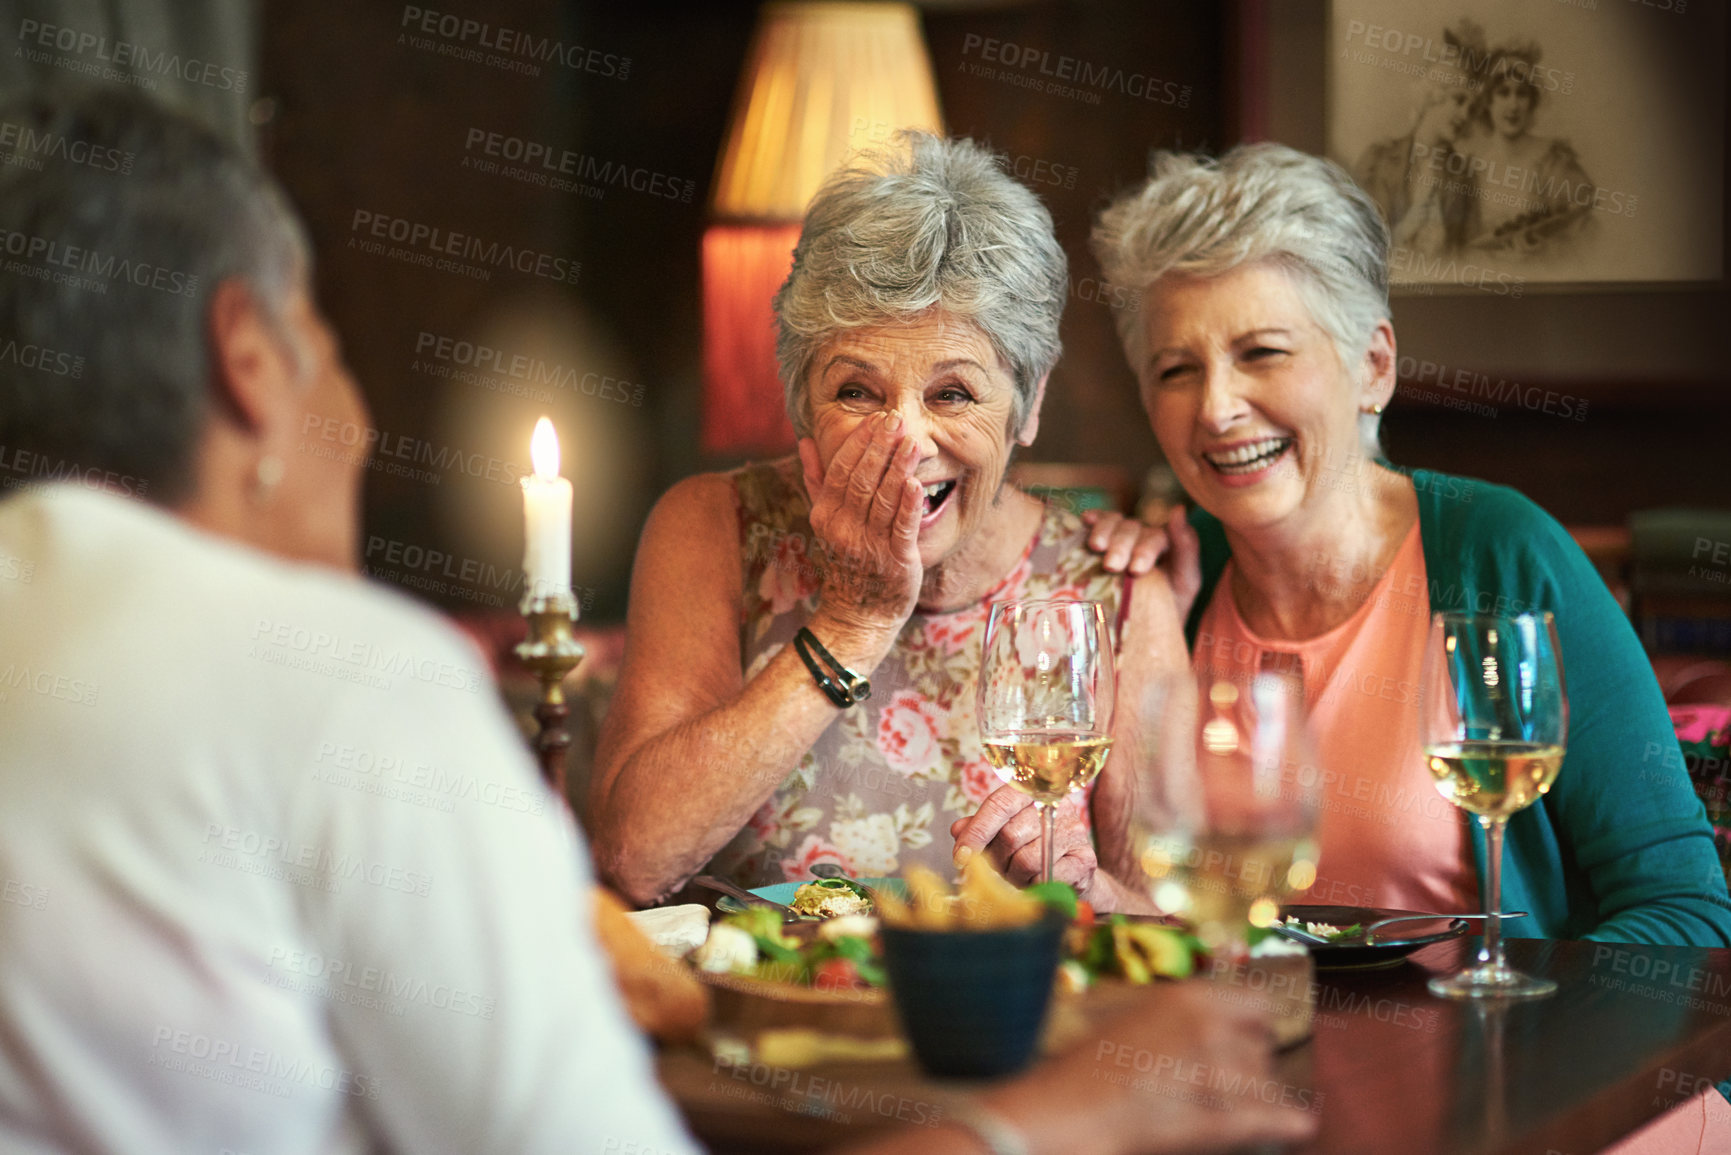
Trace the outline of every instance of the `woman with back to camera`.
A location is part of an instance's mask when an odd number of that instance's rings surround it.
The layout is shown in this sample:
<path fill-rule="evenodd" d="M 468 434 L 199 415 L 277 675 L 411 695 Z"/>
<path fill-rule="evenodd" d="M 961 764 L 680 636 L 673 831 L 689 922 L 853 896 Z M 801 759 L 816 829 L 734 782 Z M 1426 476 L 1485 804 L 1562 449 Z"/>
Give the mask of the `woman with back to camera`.
<path fill-rule="evenodd" d="M 857 875 L 891 875 L 918 861 L 946 872 L 982 844 L 1016 879 L 1040 867 L 1039 823 L 1025 796 L 999 784 L 980 746 L 973 694 L 989 602 L 1018 598 L 1071 597 L 1103 602 L 1133 680 L 1140 666 L 1184 660 L 1166 579 L 1154 572 L 1130 584 L 1087 551 L 1085 527 L 1071 514 L 1033 499 L 1005 480 L 1012 453 L 1035 439 L 1066 292 L 1066 261 L 1045 208 L 976 144 L 911 134 L 897 150 L 831 175 L 810 205 L 789 277 L 775 300 L 779 357 L 789 414 L 800 437 L 798 456 L 681 481 L 656 506 L 640 546 L 633 582 L 625 664 L 601 740 L 591 798 L 598 862 L 629 896 L 648 903 L 706 866 L 748 887 L 808 878 L 811 865 L 828 860 Z M 792 645 L 802 629 L 870 688 L 870 699 L 832 701 Z M 1056 873 L 1091 894 L 1094 858 L 1078 808 L 1065 803 L 1068 833 Z M 1109 768 L 1093 805 L 1110 808 L 1114 789 Z"/>
<path fill-rule="evenodd" d="M 1511 935 L 1731 946 L 1731 907 L 1703 811 L 1676 758 L 1654 756 L 1676 745 L 1663 699 L 1633 630 L 1585 556 L 1556 521 L 1515 490 L 1427 470 L 1398 470 L 1382 460 L 1377 426 L 1396 385 L 1396 343 L 1387 300 L 1388 229 L 1374 202 L 1335 164 L 1273 143 L 1240 146 L 1219 159 L 1159 153 L 1149 180 L 1104 211 L 1092 240 L 1109 282 L 1141 303 L 1118 315 L 1120 334 L 1160 447 L 1196 506 L 1189 528 L 1173 523 L 1174 588 L 1201 592 L 1182 606 L 1195 666 L 1243 676 L 1269 665 L 1301 671 L 1324 769 L 1332 772 L 1320 819 L 1321 871 L 1311 902 L 1472 913 L 1486 853 L 1483 831 L 1435 792 L 1419 746 L 1415 694 L 1432 611 L 1555 613 L 1572 707 L 1567 755 L 1551 792 L 1509 821 L 1502 887 L 1504 909 L 1531 913 L 1508 924 Z M 1102 848 L 1102 861 L 1122 863 L 1122 847 Z"/>

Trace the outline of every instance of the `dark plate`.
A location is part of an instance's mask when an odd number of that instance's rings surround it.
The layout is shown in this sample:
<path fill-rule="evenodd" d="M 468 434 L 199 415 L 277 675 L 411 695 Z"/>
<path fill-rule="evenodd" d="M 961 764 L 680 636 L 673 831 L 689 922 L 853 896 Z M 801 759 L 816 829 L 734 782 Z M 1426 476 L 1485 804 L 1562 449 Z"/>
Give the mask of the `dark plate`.
<path fill-rule="evenodd" d="M 1363 968 L 1393 965 L 1420 948 L 1466 934 L 1470 925 L 1467 921 L 1442 917 L 1431 921 L 1400 924 L 1378 933 L 1375 944 L 1366 944 L 1362 930 L 1355 935 L 1325 944 L 1305 943 L 1318 969 Z M 1365 928 L 1377 920 L 1419 913 L 1406 910 L 1316 905 L 1295 905 L 1281 908 L 1282 917 L 1295 916 L 1302 922 L 1324 923 L 1343 928 L 1358 924 Z"/>

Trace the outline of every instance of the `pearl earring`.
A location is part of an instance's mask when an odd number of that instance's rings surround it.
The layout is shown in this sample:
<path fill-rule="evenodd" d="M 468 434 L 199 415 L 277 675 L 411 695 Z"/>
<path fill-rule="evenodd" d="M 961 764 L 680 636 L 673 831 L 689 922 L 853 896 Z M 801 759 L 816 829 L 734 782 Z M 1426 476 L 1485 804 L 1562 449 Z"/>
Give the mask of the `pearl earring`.
<path fill-rule="evenodd" d="M 258 461 L 255 473 L 254 495 L 259 504 L 265 504 L 269 502 L 276 488 L 281 482 L 285 473 L 285 466 L 281 459 L 273 455 L 266 455 Z"/>

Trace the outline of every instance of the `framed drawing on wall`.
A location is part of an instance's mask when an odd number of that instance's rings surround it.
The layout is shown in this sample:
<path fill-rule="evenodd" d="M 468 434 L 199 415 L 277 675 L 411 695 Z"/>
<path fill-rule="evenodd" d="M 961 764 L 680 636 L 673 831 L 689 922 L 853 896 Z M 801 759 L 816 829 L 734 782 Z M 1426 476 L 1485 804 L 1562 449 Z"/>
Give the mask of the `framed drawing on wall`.
<path fill-rule="evenodd" d="M 1573 287 L 1719 281 L 1724 272 L 1725 10 L 1698 0 L 1333 0 L 1328 22 L 1327 149 L 1377 201 L 1391 225 L 1391 279 L 1409 291 L 1521 291 L 1524 286 L 1563 282 Z M 1712 11 L 1679 13 L 1695 2 Z M 1714 35 L 1701 36 L 1704 18 Z"/>

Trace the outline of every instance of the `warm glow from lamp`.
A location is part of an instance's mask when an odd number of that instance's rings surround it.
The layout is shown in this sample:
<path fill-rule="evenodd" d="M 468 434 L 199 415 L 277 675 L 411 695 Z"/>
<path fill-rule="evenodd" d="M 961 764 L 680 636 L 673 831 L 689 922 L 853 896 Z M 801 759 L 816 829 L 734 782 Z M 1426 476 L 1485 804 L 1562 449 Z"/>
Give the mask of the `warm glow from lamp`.
<path fill-rule="evenodd" d="M 702 445 L 709 452 L 782 451 L 794 442 L 776 369 L 770 300 L 787 275 L 805 208 L 824 177 L 857 150 L 882 144 L 903 127 L 943 132 L 930 65 L 915 8 L 904 3 L 768 3 L 762 9 L 738 90 L 726 143 L 719 161 L 704 244 L 705 396 Z"/>

